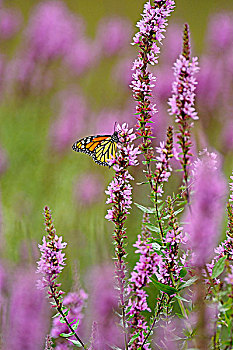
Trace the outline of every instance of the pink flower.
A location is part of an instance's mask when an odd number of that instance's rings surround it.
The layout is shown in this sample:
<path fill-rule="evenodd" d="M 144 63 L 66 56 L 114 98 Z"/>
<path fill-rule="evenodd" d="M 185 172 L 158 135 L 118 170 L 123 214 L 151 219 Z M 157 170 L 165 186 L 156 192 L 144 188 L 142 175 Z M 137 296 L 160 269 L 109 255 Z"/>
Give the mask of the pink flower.
<path fill-rule="evenodd" d="M 223 212 L 223 203 L 226 192 L 226 182 L 219 168 L 218 162 L 215 158 L 211 157 L 207 154 L 195 164 L 194 187 L 194 193 L 192 201 L 192 213 L 187 214 L 187 219 L 188 223 L 185 227 L 189 235 L 189 247 L 194 251 L 193 264 L 196 266 L 202 266 L 209 261 L 213 253 L 214 248 L 219 238 L 220 228 Z"/>
<path fill-rule="evenodd" d="M 65 265 L 65 254 L 61 251 L 66 247 L 67 243 L 62 242 L 62 237 L 58 237 L 58 235 L 56 235 L 56 231 L 52 222 L 53 222 L 51 215 L 50 209 L 47 207 L 44 208 L 45 224 L 46 228 L 45 229 L 48 234 L 47 238 L 44 235 L 41 245 L 38 245 L 41 253 L 41 259 L 37 262 L 38 266 L 37 271 L 38 273 L 42 274 L 42 278 L 38 282 L 38 288 L 41 289 L 48 287 L 51 288 L 55 288 L 59 285 L 56 284 L 56 279 L 63 269 Z"/>
<path fill-rule="evenodd" d="M 0 8 L 0 38 L 3 39 L 9 39 L 18 32 L 20 26 L 22 21 L 22 17 L 20 12 L 15 9 Z"/>
<path fill-rule="evenodd" d="M 99 201 L 104 192 L 103 185 L 103 184 L 100 178 L 94 174 L 90 174 L 88 173 L 86 174 L 82 174 L 80 178 L 78 180 L 75 185 L 74 192 L 75 198 L 78 204 L 90 205 Z"/>
<path fill-rule="evenodd" d="M 44 341 L 46 333 L 49 331 L 49 308 L 43 292 L 35 287 L 36 279 L 35 272 L 28 268 L 24 270 L 19 270 L 15 272 L 10 298 L 10 307 L 7 328 L 4 332 L 4 338 L 5 349 L 18 350 L 39 350 L 43 348 Z"/>
<path fill-rule="evenodd" d="M 102 349 L 100 350 L 105 350 L 109 349 L 108 344 L 114 345 L 123 346 L 122 341 L 122 336 L 119 329 L 117 325 L 117 319 L 116 310 L 118 310 L 118 306 L 117 293 L 114 287 L 114 268 L 111 263 L 107 263 L 104 265 L 95 267 L 91 272 L 89 277 L 89 281 L 91 293 L 90 296 L 91 314 L 92 318 L 95 322 L 94 333 L 95 338 L 95 342 L 93 342 L 93 350 Z M 94 347 L 98 345 L 101 347 Z"/>
<path fill-rule="evenodd" d="M 96 44 L 100 51 L 100 55 L 109 56 L 113 55 L 117 53 L 122 49 L 129 44 L 129 39 L 131 35 L 131 26 L 130 22 L 126 19 L 118 17 L 112 18 L 106 17 L 108 18 L 102 18 L 98 26 L 96 40 L 95 38 Z"/>
<path fill-rule="evenodd" d="M 71 13 L 63 2 L 55 0 L 49 0 L 40 3 L 36 6 L 29 20 L 29 24 L 26 32 L 28 39 L 30 49 L 34 56 L 34 59 L 43 62 L 61 57 L 69 51 L 76 40 L 79 33 L 82 29 L 83 23 Z"/>
<path fill-rule="evenodd" d="M 80 75 L 89 69 L 95 64 L 96 60 L 96 50 L 93 43 L 89 40 L 83 36 L 83 37 L 78 40 L 76 40 L 66 54 L 65 53 L 64 61 L 76 75 Z"/>
<path fill-rule="evenodd" d="M 51 126 L 50 133 L 52 145 L 56 150 L 61 152 L 67 149 L 70 149 L 73 140 L 80 138 L 82 132 L 84 128 L 84 120 L 88 113 L 87 107 L 87 103 L 83 96 L 72 91 L 66 90 L 68 91 L 64 91 L 57 96 L 57 103 L 60 103 L 60 110 L 57 119 Z"/>

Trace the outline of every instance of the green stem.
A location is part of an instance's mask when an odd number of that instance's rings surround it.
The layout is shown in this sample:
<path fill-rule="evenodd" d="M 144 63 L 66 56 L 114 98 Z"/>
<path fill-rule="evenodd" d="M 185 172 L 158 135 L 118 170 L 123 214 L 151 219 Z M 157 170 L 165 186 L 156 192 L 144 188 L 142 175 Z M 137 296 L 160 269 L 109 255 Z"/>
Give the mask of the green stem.
<path fill-rule="evenodd" d="M 57 297 L 56 297 L 54 288 L 51 286 L 50 285 L 50 289 L 53 297 L 56 303 L 58 312 L 60 313 L 63 319 L 68 327 L 75 337 L 79 342 L 81 344 L 83 349 L 87 349 L 85 345 L 76 333 L 75 331 L 69 323 L 67 319 L 62 310 L 61 305 Z"/>

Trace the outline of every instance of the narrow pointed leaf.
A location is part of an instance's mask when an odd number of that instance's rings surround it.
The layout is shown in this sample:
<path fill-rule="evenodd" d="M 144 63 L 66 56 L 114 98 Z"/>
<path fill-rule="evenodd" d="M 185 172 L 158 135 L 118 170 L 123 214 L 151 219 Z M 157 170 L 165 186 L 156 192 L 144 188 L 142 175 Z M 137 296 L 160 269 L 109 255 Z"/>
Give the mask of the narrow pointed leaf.
<path fill-rule="evenodd" d="M 191 278 L 187 281 L 181 284 L 181 286 L 177 289 L 180 290 L 181 290 L 185 288 L 190 286 L 197 281 L 197 276 L 196 278 L 195 276 Z"/>
<path fill-rule="evenodd" d="M 81 343 L 77 340 L 69 339 L 68 340 L 78 347 L 82 347 Z"/>
<path fill-rule="evenodd" d="M 134 203 L 140 210 L 146 213 L 149 213 L 150 214 L 155 212 L 155 208 L 145 207 L 137 203 Z"/>
<path fill-rule="evenodd" d="M 155 286 L 161 291 L 165 292 L 166 294 L 171 295 L 178 293 L 178 290 L 175 288 L 159 282 L 157 280 L 155 277 L 150 277 L 150 279 Z"/>
<path fill-rule="evenodd" d="M 213 268 L 212 275 L 211 277 L 213 278 L 217 278 L 223 271 L 225 266 L 225 261 L 227 258 L 228 257 L 224 256 L 222 257 L 218 260 Z"/>

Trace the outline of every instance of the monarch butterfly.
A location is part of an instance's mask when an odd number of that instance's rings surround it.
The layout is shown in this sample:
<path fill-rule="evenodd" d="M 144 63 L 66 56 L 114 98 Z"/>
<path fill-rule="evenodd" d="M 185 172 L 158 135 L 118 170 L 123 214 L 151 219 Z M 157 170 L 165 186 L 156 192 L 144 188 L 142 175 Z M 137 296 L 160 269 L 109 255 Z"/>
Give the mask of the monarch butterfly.
<path fill-rule="evenodd" d="M 77 152 L 81 152 L 91 156 L 96 163 L 103 166 L 109 166 L 108 162 L 106 161 L 114 157 L 115 157 L 117 145 L 117 142 L 119 142 L 118 133 L 116 130 L 112 135 L 101 135 L 89 136 L 81 139 L 77 141 L 72 145 L 72 149 Z"/>

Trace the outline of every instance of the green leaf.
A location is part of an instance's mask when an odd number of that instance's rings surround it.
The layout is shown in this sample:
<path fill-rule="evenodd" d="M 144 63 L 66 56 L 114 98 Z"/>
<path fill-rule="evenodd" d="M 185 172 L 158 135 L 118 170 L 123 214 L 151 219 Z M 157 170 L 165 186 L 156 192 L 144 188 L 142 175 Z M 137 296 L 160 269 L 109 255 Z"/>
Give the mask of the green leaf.
<path fill-rule="evenodd" d="M 223 271 L 225 266 L 225 261 L 227 258 L 227 256 L 224 256 L 220 258 L 217 262 L 213 268 L 212 275 L 211 277 L 213 278 L 217 278 Z"/>
<path fill-rule="evenodd" d="M 159 282 L 157 280 L 155 277 L 150 277 L 150 279 L 155 286 L 161 291 L 165 292 L 166 294 L 171 295 L 178 293 L 178 290 L 175 288 Z"/>
<path fill-rule="evenodd" d="M 61 323 L 66 323 L 66 322 L 61 315 L 60 320 Z"/>
<path fill-rule="evenodd" d="M 197 281 L 198 278 L 195 276 L 191 278 L 187 281 L 181 284 L 178 288 L 178 290 L 181 290 L 192 285 L 193 283 Z"/>
<path fill-rule="evenodd" d="M 73 332 L 69 332 L 71 333 L 61 333 L 59 334 L 61 337 L 68 338 L 74 335 L 76 333 Z"/>
<path fill-rule="evenodd" d="M 147 228 L 151 231 L 159 233 L 160 231 L 159 227 L 157 227 L 154 225 L 149 223 L 145 225 L 146 227 Z"/>
<path fill-rule="evenodd" d="M 184 208 L 181 208 L 179 209 L 174 212 L 174 216 L 176 216 L 184 210 Z"/>
<path fill-rule="evenodd" d="M 187 273 L 187 270 L 184 268 L 182 268 L 179 275 L 182 279 Z"/>
<path fill-rule="evenodd" d="M 155 212 L 155 208 L 145 207 L 137 203 L 134 203 L 140 210 L 146 213 L 151 214 Z"/>
<path fill-rule="evenodd" d="M 189 300 L 188 300 L 177 294 L 175 297 L 175 298 L 180 300 L 182 301 L 189 302 L 193 302 Z M 182 314 L 182 316 L 183 316 L 183 315 Z"/>
<path fill-rule="evenodd" d="M 82 347 L 81 343 L 77 340 L 68 339 L 68 340 L 78 347 Z"/>
<path fill-rule="evenodd" d="M 162 242 L 160 238 L 148 237 L 148 241 L 149 243 L 153 243 L 156 242 L 157 243 L 161 246 L 162 246 Z"/>
<path fill-rule="evenodd" d="M 78 327 L 80 321 L 79 320 L 75 321 L 77 320 L 73 320 L 71 325 L 71 323 L 70 324 L 72 327 L 73 330 L 76 330 Z M 75 322 L 76 321 L 76 323 L 72 323 Z"/>
<path fill-rule="evenodd" d="M 68 316 L 68 313 L 70 309 L 68 309 L 62 313 L 66 316 Z"/>
<path fill-rule="evenodd" d="M 56 314 L 51 317 L 53 318 L 55 318 L 62 315 L 58 312 L 57 314 L 56 312 Z"/>

